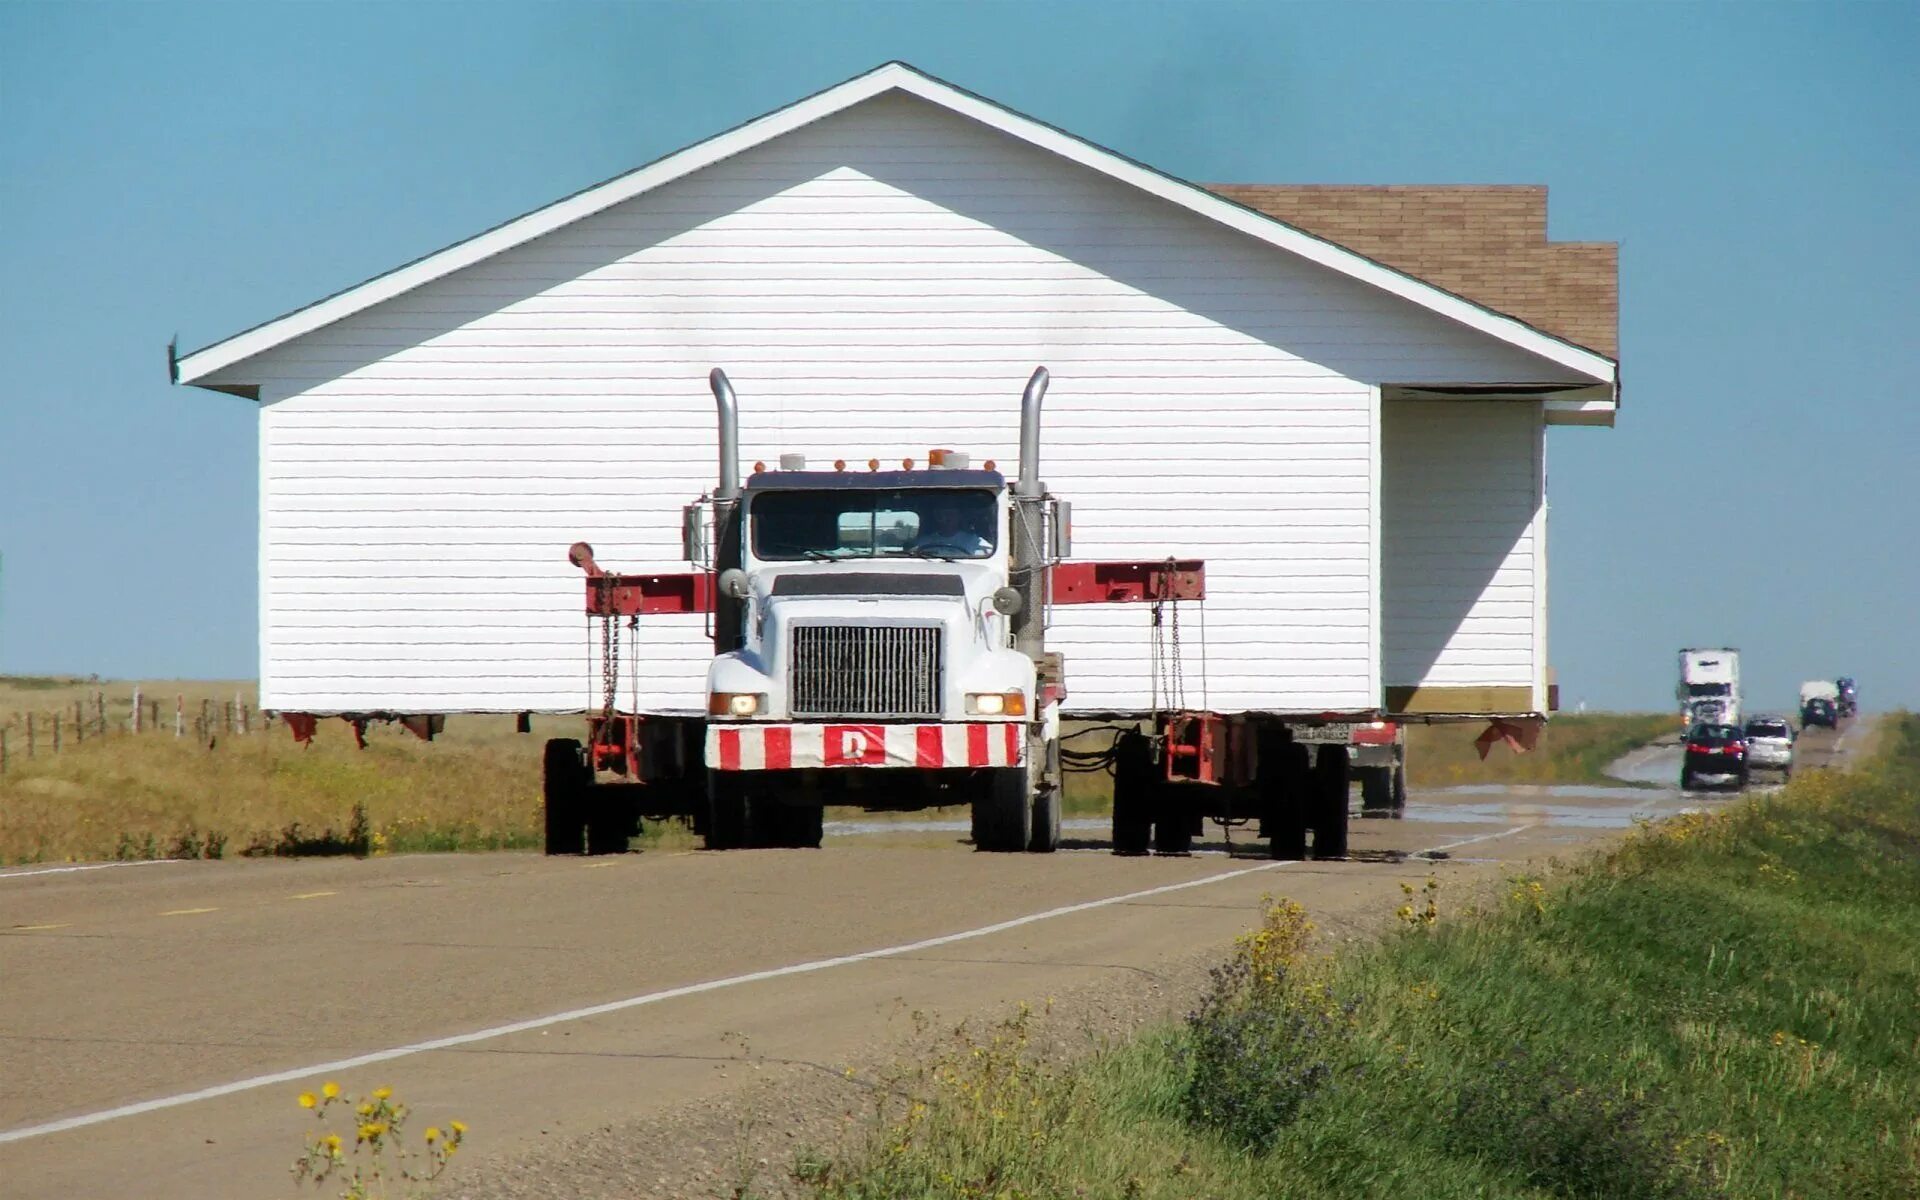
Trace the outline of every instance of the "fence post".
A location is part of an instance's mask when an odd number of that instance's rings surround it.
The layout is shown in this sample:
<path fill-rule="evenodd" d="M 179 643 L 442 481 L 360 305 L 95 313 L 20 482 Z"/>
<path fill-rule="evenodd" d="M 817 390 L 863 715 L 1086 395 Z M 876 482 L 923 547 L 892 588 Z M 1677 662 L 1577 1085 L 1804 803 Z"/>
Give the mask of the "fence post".
<path fill-rule="evenodd" d="M 107 735 L 107 727 L 103 691 L 96 690 L 94 695 L 95 719 L 99 736 L 103 738 Z"/>
<path fill-rule="evenodd" d="M 6 727 L 0 725 L 0 775 L 4 775 L 7 769 L 8 761 L 8 731 Z"/>
<path fill-rule="evenodd" d="M 56 710 L 52 715 L 52 748 L 54 753 L 59 753 L 61 749 L 61 713 Z"/>
<path fill-rule="evenodd" d="M 27 712 L 26 717 L 27 745 L 28 758 L 35 757 L 36 748 L 35 723 L 33 712 Z"/>
<path fill-rule="evenodd" d="M 184 695 L 176 692 L 176 705 L 174 729 L 176 740 L 184 736 Z"/>
<path fill-rule="evenodd" d="M 248 706 L 243 702 L 240 703 L 240 732 L 243 736 L 250 735 L 250 711 Z"/>
<path fill-rule="evenodd" d="M 200 711 L 195 728 L 197 738 L 203 740 L 212 734 L 213 728 L 209 711 L 211 702 L 203 697 L 200 707 Z"/>
<path fill-rule="evenodd" d="M 142 731 L 142 695 L 140 686 L 136 683 L 132 695 L 130 721 L 130 732 L 137 735 Z"/>
<path fill-rule="evenodd" d="M 76 745 L 84 741 L 84 701 L 75 700 L 75 718 L 73 728 L 73 739 Z"/>
<path fill-rule="evenodd" d="M 159 713 L 159 700 L 149 701 L 150 707 L 150 728 L 157 732 L 162 728 Z"/>

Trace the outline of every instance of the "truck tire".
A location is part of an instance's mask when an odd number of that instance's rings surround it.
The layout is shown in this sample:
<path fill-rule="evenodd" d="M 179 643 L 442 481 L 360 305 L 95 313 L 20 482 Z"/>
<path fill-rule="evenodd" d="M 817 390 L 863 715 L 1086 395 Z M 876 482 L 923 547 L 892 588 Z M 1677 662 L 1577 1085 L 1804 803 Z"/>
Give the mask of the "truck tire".
<path fill-rule="evenodd" d="M 1063 779 L 1059 764 L 1059 744 L 1057 739 L 1041 744 L 1040 755 L 1044 766 L 1035 794 L 1027 850 L 1036 853 L 1053 853 L 1060 845 L 1063 792 Z"/>
<path fill-rule="evenodd" d="M 823 833 L 823 807 L 816 805 L 788 805 L 769 799 L 761 800 L 749 799 L 747 806 L 749 841 L 755 847 L 789 849 L 793 848 L 816 849 L 820 847 Z"/>
<path fill-rule="evenodd" d="M 1389 816 L 1392 810 L 1392 768 L 1383 766 L 1362 768 L 1356 772 L 1360 778 L 1362 801 L 1362 818 L 1383 818 Z"/>
<path fill-rule="evenodd" d="M 1407 800 L 1406 769 L 1404 761 L 1398 761 L 1392 769 L 1391 802 L 1392 817 L 1396 819 L 1403 819 Z"/>
<path fill-rule="evenodd" d="M 749 817 L 745 783 L 740 772 L 708 770 L 708 811 L 705 823 L 705 847 L 709 850 L 728 850 L 744 848 L 748 845 Z"/>
<path fill-rule="evenodd" d="M 1312 824 L 1314 832 L 1313 857 L 1317 860 L 1342 859 L 1347 856 L 1349 807 L 1349 752 L 1345 746 L 1323 745 L 1316 750 L 1312 782 L 1313 806 Z"/>
<path fill-rule="evenodd" d="M 551 739 L 545 743 L 543 760 L 544 849 L 547 855 L 579 855 L 586 851 L 585 820 L 586 792 L 591 782 L 582 757 L 580 741 L 572 739 Z"/>
<path fill-rule="evenodd" d="M 1263 822 L 1268 832 L 1270 857 L 1276 860 L 1295 861 L 1306 859 L 1307 812 L 1310 794 L 1310 771 L 1307 747 L 1280 736 L 1277 730 L 1270 738 L 1262 740 L 1257 778 L 1265 811 Z"/>
<path fill-rule="evenodd" d="M 1027 849 L 1035 853 L 1051 853 L 1058 849 L 1061 838 L 1061 795 L 1058 786 L 1045 786 L 1037 793 L 1033 802 L 1030 833 Z"/>
<path fill-rule="evenodd" d="M 597 798 L 589 795 L 585 798 L 586 818 L 586 853 L 590 855 L 623 854 L 630 848 L 630 840 L 638 831 L 639 821 L 628 803 L 610 803 L 604 798 Z"/>
<path fill-rule="evenodd" d="M 1027 850 L 1030 841 L 1034 800 L 1029 767 L 988 768 L 986 787 L 974 802 L 974 827 L 976 831 L 976 850 L 991 852 L 1018 852 Z"/>
<path fill-rule="evenodd" d="M 1152 831 L 1154 778 L 1150 744 L 1145 736 L 1134 730 L 1120 733 L 1115 744 L 1112 814 L 1112 841 L 1114 854 L 1124 856 L 1144 856 L 1148 852 Z"/>
<path fill-rule="evenodd" d="M 1173 787 L 1162 787 L 1158 789 L 1153 836 L 1155 855 L 1170 856 L 1191 856 L 1197 821 L 1183 803 L 1180 791 Z"/>

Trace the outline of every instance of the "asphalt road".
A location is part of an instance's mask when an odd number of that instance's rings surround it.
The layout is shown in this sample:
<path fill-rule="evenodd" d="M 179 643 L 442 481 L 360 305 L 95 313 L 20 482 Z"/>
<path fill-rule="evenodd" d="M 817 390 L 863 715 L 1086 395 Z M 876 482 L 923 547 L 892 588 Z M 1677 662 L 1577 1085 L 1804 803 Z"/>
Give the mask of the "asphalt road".
<path fill-rule="evenodd" d="M 584 861 L 509 854 L 340 860 L 200 862 L 0 871 L 0 1194 L 11 1198 L 292 1196 L 286 1169 L 314 1125 L 293 1100 L 330 1077 L 357 1091 L 388 1084 L 429 1121 L 458 1115 L 474 1130 L 458 1168 L 471 1180 L 510 1174 L 568 1137 L 726 1097 L 768 1062 L 836 1073 L 881 1051 L 907 1008 L 947 1016 L 989 1014 L 1066 989 L 1125 991 L 1164 965 L 1224 946 L 1254 921 L 1263 893 L 1297 898 L 1327 927 L 1365 926 L 1400 903 L 1399 883 L 1438 875 L 1449 889 L 1512 873 L 1515 863 L 1604 844 L 1642 819 L 1719 801 L 1675 791 L 1537 788 L 1414 794 L 1405 821 L 1354 821 L 1354 862 L 1282 864 L 1217 852 L 1181 859 L 1118 859 L 1093 847 L 1049 856 L 977 855 L 943 832 L 836 836 L 820 851 L 642 854 Z M 1815 730 L 1802 753 L 1825 761 L 1841 739 Z M 529 1194 L 571 1194 L 562 1179 Z"/>

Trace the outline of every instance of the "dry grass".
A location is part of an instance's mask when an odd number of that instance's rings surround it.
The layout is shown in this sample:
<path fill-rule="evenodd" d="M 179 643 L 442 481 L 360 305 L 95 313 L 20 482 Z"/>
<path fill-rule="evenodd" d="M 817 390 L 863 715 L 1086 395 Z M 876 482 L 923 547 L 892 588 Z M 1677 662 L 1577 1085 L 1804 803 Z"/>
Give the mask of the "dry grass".
<path fill-rule="evenodd" d="M 18 724 L 13 725 L 8 772 L 0 778 L 0 862 L 10 863 L 270 851 L 302 842 L 319 851 L 341 847 L 359 808 L 373 849 L 391 851 L 536 848 L 540 841 L 540 746 L 546 737 L 579 733 L 578 718 L 536 718 L 532 735 L 518 735 L 509 716 L 451 718 L 444 734 L 427 744 L 396 726 L 372 726 L 367 750 L 358 751 L 344 722 L 323 720 L 314 744 L 300 747 L 281 726 L 245 737 L 217 734 L 210 745 L 189 734 L 177 740 L 170 732 L 92 737 L 27 759 Z M 45 713 L 101 690 L 108 698 L 108 728 L 124 730 L 130 684 L 0 679 L 0 723 L 27 710 Z M 251 684 L 150 684 L 147 695 L 185 693 L 193 714 L 200 696 L 254 703 Z"/>
<path fill-rule="evenodd" d="M 1502 743 L 1495 745 L 1483 762 L 1472 743 L 1485 727 L 1483 723 L 1413 726 L 1408 729 L 1407 761 L 1410 785 L 1421 787 L 1491 784 L 1568 784 L 1617 782 L 1604 775 L 1604 768 L 1620 756 L 1674 730 L 1674 718 L 1666 713 L 1595 713 L 1558 715 L 1549 720 L 1533 750 L 1520 755 Z"/>

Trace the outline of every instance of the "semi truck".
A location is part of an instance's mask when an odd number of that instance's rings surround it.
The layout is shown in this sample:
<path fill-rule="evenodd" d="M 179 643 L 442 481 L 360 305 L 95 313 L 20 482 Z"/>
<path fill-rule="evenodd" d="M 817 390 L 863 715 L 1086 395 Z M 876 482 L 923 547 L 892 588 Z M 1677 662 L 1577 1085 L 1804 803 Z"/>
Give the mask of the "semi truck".
<path fill-rule="evenodd" d="M 1701 724 L 1740 724 L 1739 651 L 1732 648 L 1686 648 L 1679 651 L 1679 680 L 1677 695 L 1683 727 Z"/>
<path fill-rule="evenodd" d="M 1343 858 L 1347 849 L 1350 781 L 1359 752 L 1366 812 L 1388 816 L 1404 803 L 1404 739 L 1380 711 L 1311 715 L 1211 711 L 1187 703 L 1181 607 L 1206 598 L 1205 562 L 1178 557 L 1126 562 L 1072 562 L 1070 501 L 1050 494 L 1041 474 L 1041 413 L 1050 375 L 1038 367 L 1022 393 L 1017 474 L 954 450 L 934 449 L 922 463 L 813 466 L 796 454 L 739 478 L 738 402 L 724 370 L 709 375 L 719 426 L 716 485 L 680 513 L 686 573 L 623 574 L 598 564 L 591 545 L 575 543 L 568 557 L 585 572 L 585 611 L 597 630 L 599 710 L 588 714 L 586 739 L 553 739 L 545 745 L 546 851 L 556 854 L 622 851 L 643 820 L 688 819 L 710 849 L 818 846 L 827 804 L 891 811 L 968 804 L 977 850 L 1048 853 L 1059 846 L 1064 771 L 1108 771 L 1113 777 L 1112 847 L 1122 855 L 1188 853 L 1206 819 L 1253 826 L 1275 858 Z M 1062 729 L 1069 665 L 1046 641 L 1050 613 L 1060 605 L 1151 605 L 1154 679 L 1147 709 L 1077 713 L 1074 729 Z M 619 702 L 622 633 L 631 652 L 642 617 L 700 616 L 713 643 L 703 712 L 642 711 Z"/>

